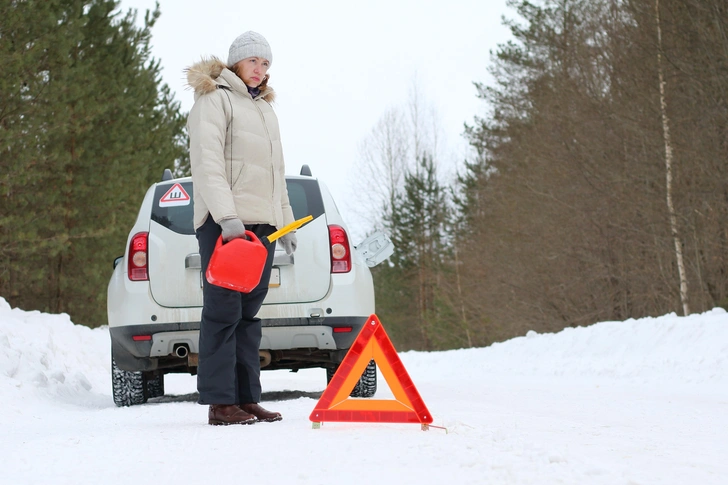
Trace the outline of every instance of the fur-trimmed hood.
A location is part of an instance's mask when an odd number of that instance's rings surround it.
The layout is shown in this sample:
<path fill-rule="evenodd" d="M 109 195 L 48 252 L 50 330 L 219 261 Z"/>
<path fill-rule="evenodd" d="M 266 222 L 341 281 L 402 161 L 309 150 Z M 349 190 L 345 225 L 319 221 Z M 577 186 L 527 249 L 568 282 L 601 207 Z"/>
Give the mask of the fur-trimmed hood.
<path fill-rule="evenodd" d="M 218 85 L 233 89 L 233 83 L 237 84 L 238 80 L 243 87 L 244 83 L 233 72 L 229 70 L 224 62 L 214 56 L 209 58 L 204 58 L 200 61 L 185 69 L 188 86 L 194 90 L 196 99 L 201 95 L 209 93 L 218 89 Z M 260 91 L 259 97 L 271 104 L 275 98 L 275 93 L 271 87 L 267 85 L 268 76 L 259 87 Z"/>

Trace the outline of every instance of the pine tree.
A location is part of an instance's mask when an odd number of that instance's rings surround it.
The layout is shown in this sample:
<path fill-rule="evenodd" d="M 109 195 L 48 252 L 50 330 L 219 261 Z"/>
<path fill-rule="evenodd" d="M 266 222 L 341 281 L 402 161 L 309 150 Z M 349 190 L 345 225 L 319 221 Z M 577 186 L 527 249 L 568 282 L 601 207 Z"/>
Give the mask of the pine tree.
<path fill-rule="evenodd" d="M 163 169 L 184 166 L 186 158 L 184 119 L 167 86 L 161 82 L 159 61 L 150 57 L 151 28 L 161 12 L 147 13 L 143 27 L 137 27 L 135 11 L 119 17 L 117 0 L 53 0 L 17 2 L 5 6 L 1 50 L 6 67 L 0 74 L 2 143 L 2 229 L 0 233 L 0 293 L 18 307 L 70 314 L 74 322 L 95 326 L 106 323 L 105 291 L 114 257 L 124 252 L 125 240 L 147 187 L 161 176 Z"/>
<path fill-rule="evenodd" d="M 414 170 L 405 174 L 404 188 L 395 196 L 395 205 L 390 217 L 385 221 L 395 248 L 391 260 L 404 279 L 415 304 L 414 308 L 410 308 L 410 318 L 415 318 L 418 324 L 420 348 L 431 349 L 437 345 L 436 341 L 441 338 L 438 327 L 438 321 L 440 310 L 440 294 L 438 286 L 442 278 L 448 243 L 447 231 L 451 210 L 446 188 L 438 181 L 435 163 L 431 156 L 424 154 L 419 160 Z"/>

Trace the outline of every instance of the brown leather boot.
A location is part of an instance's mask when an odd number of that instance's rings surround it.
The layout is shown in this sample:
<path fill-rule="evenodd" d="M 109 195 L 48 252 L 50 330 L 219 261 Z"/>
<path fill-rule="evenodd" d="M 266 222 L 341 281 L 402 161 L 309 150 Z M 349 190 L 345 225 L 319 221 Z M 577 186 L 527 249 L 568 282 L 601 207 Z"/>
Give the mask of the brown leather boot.
<path fill-rule="evenodd" d="M 251 414 L 256 417 L 258 421 L 273 422 L 282 420 L 282 415 L 277 412 L 272 412 L 265 409 L 256 403 L 247 403 L 239 405 L 240 409 L 246 413 Z"/>
<path fill-rule="evenodd" d="M 256 416 L 244 411 L 236 405 L 210 405 L 208 413 L 208 424 L 213 425 L 251 424 L 253 424 L 257 421 Z"/>

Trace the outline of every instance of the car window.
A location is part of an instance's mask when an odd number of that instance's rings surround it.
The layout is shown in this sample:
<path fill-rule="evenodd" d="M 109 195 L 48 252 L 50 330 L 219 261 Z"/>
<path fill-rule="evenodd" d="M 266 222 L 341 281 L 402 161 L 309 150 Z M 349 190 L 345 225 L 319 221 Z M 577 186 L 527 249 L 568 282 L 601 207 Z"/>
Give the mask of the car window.
<path fill-rule="evenodd" d="M 287 183 L 289 199 L 294 215 L 295 220 L 311 215 L 315 219 L 324 213 L 323 203 L 318 183 L 316 180 L 288 179 Z"/>
<path fill-rule="evenodd" d="M 156 187 L 154 197 L 154 203 L 152 211 L 152 220 L 173 231 L 180 234 L 191 235 L 195 234 L 193 223 L 193 195 L 192 182 L 180 183 L 184 192 L 177 191 L 183 195 L 180 199 L 170 201 L 169 197 L 164 198 L 176 184 L 161 184 Z M 311 214 L 315 219 L 324 213 L 323 203 L 317 180 L 296 179 L 287 181 L 289 200 L 296 220 Z M 189 197 L 189 202 L 183 197 Z"/>
<path fill-rule="evenodd" d="M 152 220 L 177 233 L 191 235 L 195 234 L 193 223 L 193 200 L 192 181 L 178 184 L 161 184 L 156 186 L 154 198 L 154 205 L 152 211 Z M 187 199 L 180 199 L 180 202 L 169 202 L 161 200 L 177 185 L 182 186 Z"/>

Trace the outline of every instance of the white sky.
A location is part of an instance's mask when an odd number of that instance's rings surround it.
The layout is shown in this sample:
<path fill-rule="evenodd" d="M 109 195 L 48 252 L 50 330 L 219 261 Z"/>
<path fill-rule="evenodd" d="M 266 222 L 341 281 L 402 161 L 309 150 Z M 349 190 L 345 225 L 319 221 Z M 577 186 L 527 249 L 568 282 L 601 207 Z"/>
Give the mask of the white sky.
<path fill-rule="evenodd" d="M 296 174 L 304 162 L 328 185 L 350 226 L 352 222 L 346 208 L 357 199 L 353 193 L 354 165 L 360 153 L 358 147 L 387 109 L 404 105 L 415 80 L 421 95 L 439 113 L 444 139 L 438 142 L 443 149 L 442 169 L 450 174 L 469 152 L 467 143 L 462 138 L 463 124 L 484 111 L 484 104 L 477 99 L 473 82 L 488 81 L 489 52 L 509 38 L 509 31 L 501 25 L 501 16 L 514 17 L 514 12 L 506 7 L 505 0 L 369 0 L 357 3 L 331 0 L 271 0 L 264 2 L 248 2 L 228 0 L 160 0 L 161 17 L 152 31 L 153 56 L 161 60 L 164 81 L 169 85 L 186 112 L 193 104 L 193 93 L 184 89 L 183 69 L 205 55 L 216 55 L 226 61 L 229 44 L 245 30 L 254 30 L 265 36 L 271 45 L 273 56 L 270 84 L 279 95 L 275 108 L 279 118 L 288 174 Z M 154 8 L 154 0 L 121 0 L 121 9 L 137 8 L 141 20 L 145 10 Z"/>
<path fill-rule="evenodd" d="M 348 485 L 394 484 L 403 485 L 455 484 L 672 485 L 725 485 L 728 474 L 728 315 L 723 309 L 682 317 L 673 315 L 620 322 L 604 322 L 551 334 L 529 334 L 490 347 L 440 352 L 409 352 L 398 354 L 434 420 L 433 425 L 447 427 L 423 432 L 417 424 L 357 423 L 327 423 L 313 430 L 309 418 L 326 383 L 324 369 L 262 372 L 263 406 L 283 413 L 283 422 L 214 428 L 206 424 L 206 407 L 196 404 L 195 377 L 179 374 L 165 376 L 166 395 L 139 406 L 116 408 L 111 397 L 109 329 L 73 325 L 67 316 L 12 309 L 0 295 L 0 468 L 4 485 L 176 485 L 182 483 L 225 483 L 326 485 L 344 483 Z M 375 399 L 394 399 L 380 373 Z"/>

